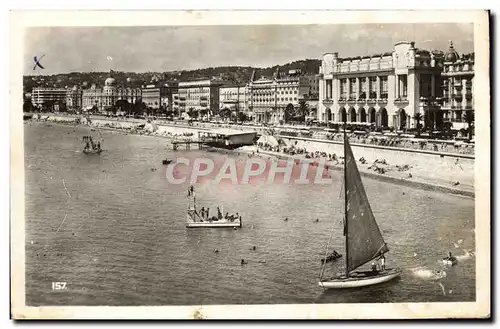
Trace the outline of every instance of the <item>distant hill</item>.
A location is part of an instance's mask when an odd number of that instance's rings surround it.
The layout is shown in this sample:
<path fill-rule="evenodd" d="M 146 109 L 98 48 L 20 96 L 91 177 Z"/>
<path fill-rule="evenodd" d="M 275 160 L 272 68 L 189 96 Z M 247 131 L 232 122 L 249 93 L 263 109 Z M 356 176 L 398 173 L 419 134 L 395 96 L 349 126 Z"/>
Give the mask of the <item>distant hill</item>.
<path fill-rule="evenodd" d="M 112 76 L 116 79 L 118 86 L 127 86 L 132 88 L 136 88 L 149 83 L 154 75 L 159 76 L 162 80 L 171 81 L 186 81 L 212 78 L 219 79 L 228 83 L 241 84 L 245 84 L 249 82 L 254 68 L 256 71 L 255 79 L 262 76 L 271 77 L 278 67 L 283 72 L 294 69 L 301 69 L 303 73 L 317 74 L 322 61 L 315 59 L 305 59 L 296 61 L 282 65 L 277 65 L 265 68 L 260 68 L 236 66 L 211 67 L 202 69 L 167 72 L 151 72 L 141 73 L 113 71 Z M 93 83 L 98 86 L 102 86 L 106 78 L 110 76 L 110 72 L 74 72 L 66 74 L 60 74 L 43 76 L 29 75 L 23 77 L 24 92 L 30 92 L 35 86 L 48 87 L 70 87 L 76 85 L 90 87 Z"/>

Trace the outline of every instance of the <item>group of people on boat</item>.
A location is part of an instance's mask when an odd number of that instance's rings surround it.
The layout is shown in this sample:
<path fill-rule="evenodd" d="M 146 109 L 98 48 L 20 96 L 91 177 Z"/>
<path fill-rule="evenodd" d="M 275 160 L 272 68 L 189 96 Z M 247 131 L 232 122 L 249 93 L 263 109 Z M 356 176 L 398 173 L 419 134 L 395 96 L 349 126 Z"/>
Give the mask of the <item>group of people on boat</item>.
<path fill-rule="evenodd" d="M 82 140 L 85 144 L 84 151 L 101 151 L 101 146 L 100 141 L 97 141 L 97 143 L 94 142 L 92 138 L 92 136 L 83 136 L 83 138 Z"/>
<path fill-rule="evenodd" d="M 384 270 L 386 269 L 385 262 L 385 258 L 384 254 L 381 254 L 381 255 L 378 259 L 379 266 L 377 266 L 376 262 L 372 262 L 371 266 L 372 272 L 386 271 Z"/>
<path fill-rule="evenodd" d="M 224 220 L 226 221 L 233 222 L 238 219 L 241 220 L 241 215 L 239 215 L 239 213 L 234 214 L 236 215 L 229 214 L 227 211 L 224 217 L 220 209 L 221 208 L 217 207 L 217 216 L 214 216 L 210 217 L 210 208 L 201 207 L 200 214 L 199 214 L 202 219 L 202 220 L 217 221 L 225 219 Z"/>

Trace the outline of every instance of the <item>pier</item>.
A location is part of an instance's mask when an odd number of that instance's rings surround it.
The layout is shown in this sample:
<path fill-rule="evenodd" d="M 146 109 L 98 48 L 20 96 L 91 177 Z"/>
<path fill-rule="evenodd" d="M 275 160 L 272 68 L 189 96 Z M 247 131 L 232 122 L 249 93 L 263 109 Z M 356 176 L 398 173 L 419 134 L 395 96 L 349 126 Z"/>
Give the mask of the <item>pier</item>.
<path fill-rule="evenodd" d="M 192 144 L 197 145 L 198 145 L 198 149 L 202 149 L 205 142 L 203 141 L 186 140 L 184 141 L 172 141 L 173 150 L 176 151 L 178 150 L 179 146 L 184 146 L 186 150 L 190 150 Z"/>

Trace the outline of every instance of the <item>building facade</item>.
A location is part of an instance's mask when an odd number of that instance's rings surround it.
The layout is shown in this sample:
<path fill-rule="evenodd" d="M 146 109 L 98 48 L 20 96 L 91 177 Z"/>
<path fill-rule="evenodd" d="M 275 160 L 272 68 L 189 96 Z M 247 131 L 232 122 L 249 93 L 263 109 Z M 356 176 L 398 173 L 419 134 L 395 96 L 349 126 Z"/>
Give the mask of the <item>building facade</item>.
<path fill-rule="evenodd" d="M 473 89 L 474 71 L 474 53 L 460 56 L 454 48 L 451 41 L 450 46 L 448 51 L 445 56 L 442 77 L 442 88 L 443 102 L 441 108 L 444 122 L 450 122 L 452 129 L 458 130 L 463 129 L 467 129 L 468 125 L 466 111 L 474 111 Z"/>
<path fill-rule="evenodd" d="M 77 86 L 74 86 L 74 87 L 67 90 L 66 97 L 66 105 L 68 110 L 74 110 L 72 111 L 80 110 L 82 107 L 82 99 L 83 93 L 82 89 Z"/>
<path fill-rule="evenodd" d="M 36 87 L 32 89 L 31 96 L 31 100 L 33 105 L 39 108 L 43 106 L 46 103 L 52 103 L 50 104 L 59 103 L 66 103 L 66 96 L 67 90 L 64 88 L 54 88 Z"/>
<path fill-rule="evenodd" d="M 224 109 L 228 109 L 234 112 L 246 112 L 247 90 L 246 85 L 222 85 L 219 89 L 219 102 L 220 110 Z"/>
<path fill-rule="evenodd" d="M 277 124 L 286 120 L 286 111 L 293 111 L 298 108 L 300 100 L 313 100 L 318 98 L 319 78 L 317 75 L 307 74 L 303 74 L 298 70 L 290 70 L 288 73 L 282 73 L 277 71 L 272 79 L 267 78 L 263 78 L 254 81 L 253 76 L 247 87 L 248 92 L 247 107 L 252 111 L 256 122 L 273 123 Z"/>
<path fill-rule="evenodd" d="M 178 92 L 173 94 L 173 108 L 175 113 L 179 116 L 183 116 L 184 113 L 192 113 L 197 112 L 200 116 L 209 115 L 213 115 L 219 112 L 219 88 L 221 84 L 220 82 L 212 80 L 202 80 L 198 81 L 178 82 Z"/>
<path fill-rule="evenodd" d="M 118 100 L 125 100 L 129 103 L 132 104 L 142 99 L 142 93 L 140 88 L 125 88 L 117 86 L 114 78 L 110 77 L 105 80 L 103 88 L 98 88 L 94 84 L 88 89 L 83 90 L 82 95 L 82 107 L 87 110 L 89 110 L 95 107 L 101 112 L 105 112 L 115 105 Z"/>
<path fill-rule="evenodd" d="M 164 111 L 173 110 L 173 94 L 177 94 L 177 83 L 160 83 L 156 82 L 149 85 L 144 86 L 141 91 L 142 93 L 142 100 L 146 106 L 154 110 L 158 110 L 162 109 Z"/>
<path fill-rule="evenodd" d="M 416 114 L 420 113 L 423 122 L 429 125 L 439 125 L 439 100 L 441 95 L 440 80 L 443 63 L 443 53 L 435 51 L 431 52 L 415 48 L 414 42 L 400 42 L 395 45 L 393 51 L 378 55 L 350 58 L 339 58 L 338 53 L 328 53 L 324 55 L 320 71 L 318 118 L 319 122 L 333 122 L 372 123 L 379 127 L 393 127 L 397 130 L 416 127 Z"/>

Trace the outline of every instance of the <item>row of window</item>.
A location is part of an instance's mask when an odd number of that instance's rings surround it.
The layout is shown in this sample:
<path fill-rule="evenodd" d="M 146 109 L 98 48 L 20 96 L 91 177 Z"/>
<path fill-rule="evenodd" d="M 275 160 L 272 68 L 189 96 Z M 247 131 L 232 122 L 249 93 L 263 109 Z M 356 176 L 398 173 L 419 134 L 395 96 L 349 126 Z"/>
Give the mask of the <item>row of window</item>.
<path fill-rule="evenodd" d="M 297 101 L 297 97 L 284 97 L 282 98 L 277 98 L 277 101 Z M 258 99 L 254 99 L 254 102 L 272 102 L 275 100 L 272 98 L 266 98 L 262 99 L 256 98 Z"/>

